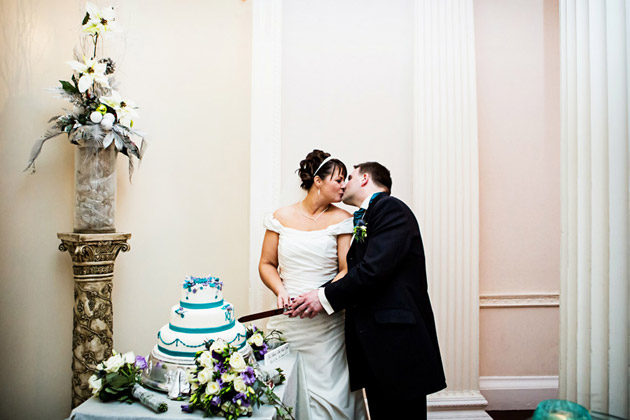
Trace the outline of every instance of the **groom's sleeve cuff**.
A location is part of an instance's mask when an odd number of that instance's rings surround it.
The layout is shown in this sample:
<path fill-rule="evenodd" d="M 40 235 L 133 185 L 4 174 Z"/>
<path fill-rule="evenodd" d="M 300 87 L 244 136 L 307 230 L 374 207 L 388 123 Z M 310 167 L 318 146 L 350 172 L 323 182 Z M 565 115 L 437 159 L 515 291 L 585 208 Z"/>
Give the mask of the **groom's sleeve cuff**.
<path fill-rule="evenodd" d="M 324 309 L 329 315 L 335 312 L 334 311 L 334 310 L 328 301 L 325 295 L 325 289 L 322 287 L 318 289 L 318 297 L 321 304 Z"/>

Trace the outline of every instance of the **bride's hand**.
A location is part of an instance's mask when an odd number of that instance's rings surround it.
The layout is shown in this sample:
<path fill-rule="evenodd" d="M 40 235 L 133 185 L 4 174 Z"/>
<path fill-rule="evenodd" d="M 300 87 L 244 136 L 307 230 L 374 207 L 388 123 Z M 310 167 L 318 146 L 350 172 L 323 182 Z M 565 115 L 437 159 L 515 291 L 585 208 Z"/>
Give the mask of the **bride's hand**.
<path fill-rule="evenodd" d="M 290 305 L 291 301 L 290 297 L 286 291 L 287 290 L 282 290 L 277 296 L 277 308 L 286 308 Z"/>

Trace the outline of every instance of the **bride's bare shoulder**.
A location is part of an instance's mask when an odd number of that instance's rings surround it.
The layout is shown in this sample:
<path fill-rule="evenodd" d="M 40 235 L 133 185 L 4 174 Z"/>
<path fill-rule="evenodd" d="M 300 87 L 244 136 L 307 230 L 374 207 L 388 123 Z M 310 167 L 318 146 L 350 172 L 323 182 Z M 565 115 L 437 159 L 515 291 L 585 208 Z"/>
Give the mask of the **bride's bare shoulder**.
<path fill-rule="evenodd" d="M 333 206 L 332 204 L 330 209 L 331 213 L 334 217 L 335 223 L 338 223 L 348 218 L 352 217 L 352 214 L 345 210 L 334 205 Z"/>
<path fill-rule="evenodd" d="M 288 223 L 295 219 L 297 213 L 297 209 L 298 203 L 296 203 L 291 205 L 279 208 L 273 213 L 273 217 L 277 220 L 282 224 Z"/>

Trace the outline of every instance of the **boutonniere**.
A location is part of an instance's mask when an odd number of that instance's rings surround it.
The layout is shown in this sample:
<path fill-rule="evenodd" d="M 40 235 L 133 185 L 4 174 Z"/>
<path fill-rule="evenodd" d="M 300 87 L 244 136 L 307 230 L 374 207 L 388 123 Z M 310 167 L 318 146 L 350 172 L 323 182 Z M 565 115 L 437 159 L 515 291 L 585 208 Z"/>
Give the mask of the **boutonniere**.
<path fill-rule="evenodd" d="M 353 233 L 354 237 L 357 242 L 360 243 L 364 242 L 367 237 L 367 223 L 365 223 L 362 218 L 361 221 L 360 219 L 355 227 L 354 226 Z"/>

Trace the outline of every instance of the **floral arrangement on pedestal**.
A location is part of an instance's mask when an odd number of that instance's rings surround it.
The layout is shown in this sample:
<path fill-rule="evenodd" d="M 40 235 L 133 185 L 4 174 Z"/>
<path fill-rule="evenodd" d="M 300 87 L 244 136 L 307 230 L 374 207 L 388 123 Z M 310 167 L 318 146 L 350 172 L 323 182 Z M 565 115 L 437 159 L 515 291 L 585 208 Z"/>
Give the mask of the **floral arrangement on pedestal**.
<path fill-rule="evenodd" d="M 85 16 L 82 22 L 82 51 L 75 51 L 75 60 L 67 62 L 73 71 L 70 81 L 60 80 L 60 86 L 51 89 L 73 106 L 62 114 L 52 117 L 48 122 L 52 124 L 43 137 L 36 141 L 32 149 L 26 169 L 35 172 L 35 162 L 45 142 L 59 135 L 66 133 L 70 142 L 78 146 L 75 155 L 75 216 L 74 231 L 91 233 L 114 232 L 114 220 L 116 185 L 116 155 L 123 152 L 129 159 L 129 177 L 131 181 L 134 167 L 133 158 L 142 159 L 146 145 L 143 134 L 134 128 L 134 118 L 138 117 L 137 108 L 133 102 L 117 91 L 114 76 L 116 65 L 110 57 L 98 57 L 99 41 L 111 33 L 119 31 L 115 18 L 113 7 L 100 8 L 87 2 Z"/>
<path fill-rule="evenodd" d="M 201 409 L 206 415 L 223 417 L 229 420 L 233 420 L 243 416 L 252 416 L 253 407 L 263 404 L 271 404 L 275 407 L 277 418 L 284 420 L 294 420 L 291 407 L 286 407 L 273 391 L 273 386 L 283 383 L 286 379 L 281 369 L 276 369 L 276 374 L 272 376 L 258 369 L 256 363 L 245 359 L 234 346 L 220 339 L 206 344 L 207 350 L 198 352 L 195 358 L 195 367 L 189 373 L 188 381 L 191 385 L 192 393 L 188 404 L 182 406 L 183 411 L 192 412 L 196 409 Z"/>
<path fill-rule="evenodd" d="M 141 373 L 147 366 L 146 360 L 141 356 L 135 356 L 133 352 L 129 352 L 124 354 L 119 354 L 114 351 L 112 357 L 96 366 L 96 372 L 89 378 L 89 385 L 93 395 L 105 402 L 115 400 L 130 403 L 137 401 L 146 406 L 159 413 L 168 411 L 168 407 L 166 403 L 160 401 L 150 392 L 141 386 Z"/>
<path fill-rule="evenodd" d="M 85 16 L 82 22 L 82 31 L 88 41 L 87 46 L 92 46 L 91 51 L 79 53 L 75 51 L 76 60 L 67 62 L 74 72 L 71 77 L 71 81 L 60 81 L 60 86 L 51 89 L 74 106 L 64 114 L 52 117 L 49 122 L 53 124 L 43 137 L 37 141 L 33 147 L 26 170 L 33 168 L 44 142 L 66 132 L 70 142 L 78 145 L 81 141 L 95 143 L 104 148 L 113 143 L 117 151 L 130 157 L 130 171 L 133 171 L 132 155 L 141 160 L 144 147 L 144 136 L 133 128 L 134 118 L 138 117 L 137 108 L 133 102 L 119 93 L 115 88 L 114 73 L 116 69 L 115 63 L 110 57 L 101 58 L 97 57 L 98 41 L 110 33 L 120 31 L 115 19 L 113 6 L 101 9 L 91 3 L 87 3 Z M 141 140 L 140 147 L 134 142 L 134 138 Z"/>

